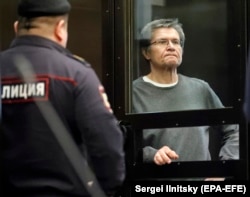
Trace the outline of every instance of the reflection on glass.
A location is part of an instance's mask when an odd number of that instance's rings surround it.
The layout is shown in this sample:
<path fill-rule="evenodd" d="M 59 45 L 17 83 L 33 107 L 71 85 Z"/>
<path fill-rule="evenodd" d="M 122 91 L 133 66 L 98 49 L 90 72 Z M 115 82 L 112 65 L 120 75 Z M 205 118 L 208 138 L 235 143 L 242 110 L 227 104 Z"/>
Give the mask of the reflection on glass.
<path fill-rule="evenodd" d="M 228 74 L 231 66 L 228 58 L 230 41 L 229 38 L 228 25 L 227 0 L 214 1 L 202 0 L 189 1 L 161 0 L 150 0 L 146 1 L 142 0 L 135 0 L 134 21 L 134 34 L 136 55 L 134 55 L 132 81 L 133 79 L 132 109 L 132 113 L 180 111 L 184 110 L 222 108 L 225 106 L 232 106 L 232 93 L 230 89 L 230 77 Z M 171 21 L 168 19 L 178 19 Z"/>
<path fill-rule="evenodd" d="M 191 127 L 173 128 L 151 129 L 147 129 L 143 130 L 143 137 L 144 141 L 143 148 L 143 161 L 147 163 L 155 163 L 159 165 L 166 164 L 170 162 L 189 161 L 197 161 L 220 160 L 232 160 L 239 159 L 239 134 L 238 136 L 239 126 L 237 125 L 221 125 L 219 126 L 207 126 Z"/>

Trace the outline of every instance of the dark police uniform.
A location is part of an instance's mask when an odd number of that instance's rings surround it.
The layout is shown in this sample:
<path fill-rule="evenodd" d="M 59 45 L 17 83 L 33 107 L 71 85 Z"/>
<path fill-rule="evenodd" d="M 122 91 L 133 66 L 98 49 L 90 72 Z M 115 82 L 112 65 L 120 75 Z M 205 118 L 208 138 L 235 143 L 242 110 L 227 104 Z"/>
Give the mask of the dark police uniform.
<path fill-rule="evenodd" d="M 2 119 L 4 139 L 4 150 L 3 154 L 4 164 L 4 170 L 7 180 L 4 187 L 11 194 L 7 196 L 34 196 L 38 197 L 43 196 L 49 197 L 64 196 L 72 197 L 77 196 L 87 196 L 87 193 L 54 136 L 51 130 L 34 101 L 43 102 L 51 102 L 68 130 L 73 137 L 84 157 L 90 158 L 90 164 L 98 179 L 100 184 L 105 191 L 111 191 L 123 182 L 125 174 L 123 143 L 123 138 L 116 119 L 104 104 L 103 100 L 98 89 L 101 84 L 95 73 L 88 63 L 81 60 L 76 59 L 68 50 L 48 39 L 36 36 L 21 36 L 14 39 L 9 49 L 0 54 L 0 60 L 2 80 Z M 15 55 L 21 55 L 29 61 L 33 68 L 36 76 L 36 81 L 27 84 L 20 79 L 15 63 Z"/>

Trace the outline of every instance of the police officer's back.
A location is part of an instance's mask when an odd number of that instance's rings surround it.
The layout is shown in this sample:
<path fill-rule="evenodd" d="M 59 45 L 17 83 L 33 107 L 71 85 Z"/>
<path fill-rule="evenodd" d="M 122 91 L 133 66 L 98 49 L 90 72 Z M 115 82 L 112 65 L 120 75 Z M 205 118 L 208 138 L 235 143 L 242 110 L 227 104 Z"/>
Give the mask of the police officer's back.
<path fill-rule="evenodd" d="M 122 134 L 107 102 L 102 96 L 106 94 L 99 80 L 90 65 L 85 61 L 77 59 L 65 48 L 67 43 L 68 14 L 70 10 L 70 5 L 67 0 L 22 0 L 18 8 L 19 20 L 15 23 L 16 37 L 12 42 L 10 48 L 0 54 L 0 60 L 2 83 L 2 110 L 4 142 L 3 156 L 5 177 L 4 181 L 8 196 L 47 196 L 87 196 L 87 192 L 55 137 L 52 131 L 35 102 L 50 102 L 63 122 L 68 131 L 75 141 L 84 158 L 88 159 L 89 163 L 99 182 L 106 193 L 113 193 L 122 184 L 125 174 L 123 143 Z M 16 66 L 16 58 L 21 56 L 26 59 L 34 69 L 36 82 L 26 83 L 21 79 Z"/>

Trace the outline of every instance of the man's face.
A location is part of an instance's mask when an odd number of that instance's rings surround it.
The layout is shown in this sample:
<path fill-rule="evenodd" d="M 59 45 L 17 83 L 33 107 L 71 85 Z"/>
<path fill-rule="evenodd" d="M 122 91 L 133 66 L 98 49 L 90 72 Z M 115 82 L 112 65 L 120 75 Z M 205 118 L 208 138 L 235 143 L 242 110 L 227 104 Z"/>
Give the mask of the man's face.
<path fill-rule="evenodd" d="M 183 50 L 180 43 L 180 38 L 178 33 L 175 29 L 171 28 L 160 28 L 155 30 L 152 34 L 151 44 L 147 50 L 143 53 L 145 58 L 150 62 L 151 66 L 155 67 L 156 68 L 165 68 L 169 69 L 178 67 L 181 63 L 182 62 L 182 58 Z"/>

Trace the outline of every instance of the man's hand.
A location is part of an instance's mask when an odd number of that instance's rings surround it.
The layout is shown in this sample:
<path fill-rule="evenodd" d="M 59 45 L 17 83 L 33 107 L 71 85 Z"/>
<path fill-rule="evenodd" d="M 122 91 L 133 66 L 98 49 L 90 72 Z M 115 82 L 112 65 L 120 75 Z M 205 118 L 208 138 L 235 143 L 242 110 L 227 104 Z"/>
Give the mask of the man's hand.
<path fill-rule="evenodd" d="M 154 160 L 155 164 L 160 165 L 169 164 L 174 160 L 179 158 L 178 154 L 176 154 L 176 152 L 172 150 L 167 146 L 163 146 L 162 148 L 157 151 L 154 157 Z"/>

